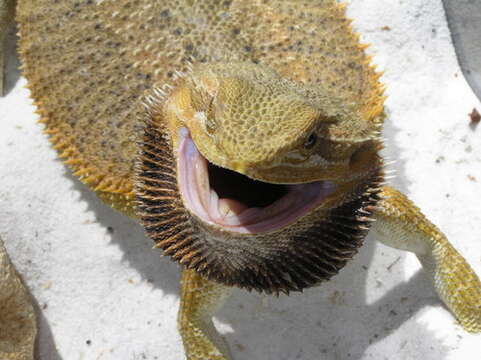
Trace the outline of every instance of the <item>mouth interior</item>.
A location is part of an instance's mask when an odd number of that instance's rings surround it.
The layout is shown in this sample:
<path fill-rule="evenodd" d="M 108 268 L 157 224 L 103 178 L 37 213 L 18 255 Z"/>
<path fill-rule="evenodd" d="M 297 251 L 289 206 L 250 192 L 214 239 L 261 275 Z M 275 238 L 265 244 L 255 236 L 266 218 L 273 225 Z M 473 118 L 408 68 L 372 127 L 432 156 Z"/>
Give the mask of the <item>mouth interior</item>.
<path fill-rule="evenodd" d="M 302 184 L 273 184 L 252 179 L 244 175 L 231 170 L 218 167 L 207 160 L 198 150 L 187 129 L 183 128 L 180 132 L 180 141 L 178 155 L 179 187 L 185 206 L 204 222 L 216 225 L 233 232 L 248 233 L 261 233 L 277 230 L 291 223 L 320 205 L 330 195 L 334 192 L 336 187 L 332 181 L 320 181 Z"/>
<path fill-rule="evenodd" d="M 219 198 L 231 199 L 239 202 L 248 208 L 257 207 L 261 208 L 269 206 L 288 194 L 289 190 L 288 186 L 283 184 L 275 184 L 254 180 L 246 176 L 231 170 L 220 167 L 208 162 L 208 170 L 209 182 L 212 190 L 216 192 Z"/>

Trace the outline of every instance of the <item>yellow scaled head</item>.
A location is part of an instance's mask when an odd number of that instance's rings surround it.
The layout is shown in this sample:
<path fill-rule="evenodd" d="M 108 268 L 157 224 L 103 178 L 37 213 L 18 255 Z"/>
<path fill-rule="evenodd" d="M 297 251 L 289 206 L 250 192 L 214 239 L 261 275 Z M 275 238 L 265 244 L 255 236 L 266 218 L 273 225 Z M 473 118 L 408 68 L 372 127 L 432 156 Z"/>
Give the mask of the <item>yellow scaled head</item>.
<path fill-rule="evenodd" d="M 369 142 L 369 125 L 355 118 L 349 108 L 330 95 L 284 79 L 271 69 L 257 64 L 236 63 L 198 66 L 186 79 L 184 85 L 179 87 L 168 102 L 167 111 L 171 125 L 187 127 L 198 149 L 211 163 L 240 173 L 255 179 L 273 183 L 299 183 L 340 178 L 351 179 L 350 173 L 356 171 L 353 159 L 366 161 L 370 158 L 369 154 L 359 155 L 359 149 L 365 149 L 365 144 Z M 353 137 L 352 125 L 360 135 Z"/>

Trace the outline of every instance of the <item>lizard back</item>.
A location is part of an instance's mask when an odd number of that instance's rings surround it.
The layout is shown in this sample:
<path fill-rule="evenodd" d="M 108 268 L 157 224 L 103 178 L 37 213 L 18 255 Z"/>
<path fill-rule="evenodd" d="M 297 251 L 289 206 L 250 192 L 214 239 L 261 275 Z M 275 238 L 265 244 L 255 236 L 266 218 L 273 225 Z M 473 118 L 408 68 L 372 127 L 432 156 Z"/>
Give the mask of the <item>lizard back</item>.
<path fill-rule="evenodd" d="M 314 87 L 320 85 L 351 105 L 359 116 L 369 121 L 382 123 L 383 117 L 383 97 L 376 73 L 344 14 L 344 8 L 334 0 L 314 1 L 197 1 L 106 0 L 97 2 L 93 0 L 18 0 L 17 16 L 20 32 L 19 49 L 24 66 L 23 72 L 29 81 L 29 87 L 41 118 L 59 155 L 81 180 L 117 209 L 128 211 L 132 210 L 134 162 L 137 152 L 135 143 L 143 128 L 139 118 L 143 109 L 140 105 L 145 94 L 150 89 L 173 83 L 177 71 L 187 71 L 190 62 L 246 61 L 269 65 L 284 77 Z"/>

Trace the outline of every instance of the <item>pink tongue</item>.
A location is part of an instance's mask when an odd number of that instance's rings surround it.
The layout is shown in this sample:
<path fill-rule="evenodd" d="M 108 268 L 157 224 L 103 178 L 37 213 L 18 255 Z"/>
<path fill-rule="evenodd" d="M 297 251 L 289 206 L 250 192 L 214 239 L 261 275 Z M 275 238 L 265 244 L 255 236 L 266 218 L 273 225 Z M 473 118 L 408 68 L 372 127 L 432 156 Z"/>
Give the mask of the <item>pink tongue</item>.
<path fill-rule="evenodd" d="M 248 208 L 247 206 L 236 200 L 225 198 L 221 198 L 218 202 L 218 208 L 221 215 L 226 217 L 232 215 L 237 215 L 239 214 Z"/>

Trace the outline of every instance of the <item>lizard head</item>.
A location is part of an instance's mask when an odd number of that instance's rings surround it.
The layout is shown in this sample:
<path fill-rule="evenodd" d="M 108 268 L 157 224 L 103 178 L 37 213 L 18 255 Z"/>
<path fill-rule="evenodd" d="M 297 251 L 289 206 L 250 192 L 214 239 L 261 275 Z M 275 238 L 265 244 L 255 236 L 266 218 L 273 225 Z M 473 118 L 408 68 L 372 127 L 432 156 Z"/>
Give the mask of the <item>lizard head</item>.
<path fill-rule="evenodd" d="M 251 63 L 201 65 L 172 96 L 167 106 L 170 117 L 175 126 L 183 126 L 187 128 L 198 150 L 211 163 L 222 168 L 229 169 L 259 181 L 283 184 L 296 184 L 324 180 L 338 179 L 344 181 L 358 175 L 360 162 L 369 158 L 360 156 L 375 131 L 369 123 L 357 118 L 348 106 L 332 97 L 283 78 L 267 67 Z"/>
<path fill-rule="evenodd" d="M 173 258 L 214 280 L 233 285 L 269 292 L 300 290 L 332 276 L 352 257 L 368 229 L 370 209 L 375 205 L 379 183 L 382 179 L 382 162 L 378 154 L 380 144 L 375 135 L 377 128 L 357 114 L 353 105 L 315 88 L 284 79 L 274 71 L 262 65 L 240 63 L 201 65 L 183 79 L 162 104 L 160 111 L 151 109 L 137 174 L 137 188 L 141 217 L 149 235 Z M 166 147 L 171 149 L 172 159 L 166 160 Z M 171 135 L 167 141 L 163 132 Z"/>

